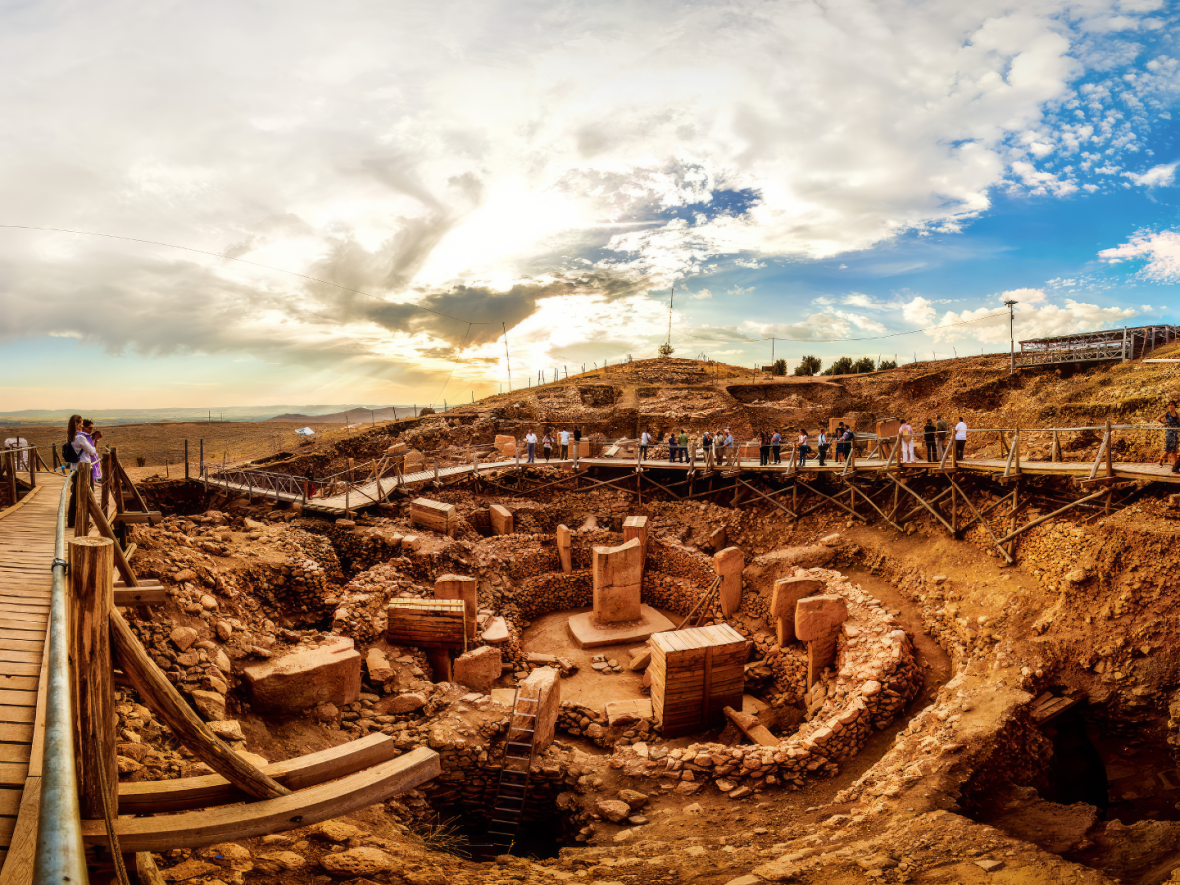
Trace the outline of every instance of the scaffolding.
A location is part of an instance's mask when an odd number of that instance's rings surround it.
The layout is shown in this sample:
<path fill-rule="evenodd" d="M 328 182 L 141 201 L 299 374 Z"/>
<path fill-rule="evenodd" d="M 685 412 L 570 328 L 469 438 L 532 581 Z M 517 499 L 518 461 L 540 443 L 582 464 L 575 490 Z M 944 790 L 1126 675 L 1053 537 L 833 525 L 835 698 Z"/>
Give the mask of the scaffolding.
<path fill-rule="evenodd" d="M 1025 340 L 1020 341 L 1020 351 L 1016 356 L 1016 368 L 1051 364 L 1134 360 L 1150 355 L 1157 346 L 1161 347 L 1177 339 L 1180 329 L 1170 325 L 1149 326 L 1088 332 L 1056 337 Z"/>

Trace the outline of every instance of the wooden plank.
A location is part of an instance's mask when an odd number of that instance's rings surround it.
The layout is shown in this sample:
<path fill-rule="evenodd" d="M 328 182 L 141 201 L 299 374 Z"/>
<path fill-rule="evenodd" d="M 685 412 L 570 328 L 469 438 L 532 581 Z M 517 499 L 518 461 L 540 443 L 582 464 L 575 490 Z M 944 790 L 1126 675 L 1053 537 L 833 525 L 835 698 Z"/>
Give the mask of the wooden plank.
<path fill-rule="evenodd" d="M 22 742 L 27 743 L 33 740 L 34 732 L 34 728 L 33 724 L 12 723 L 0 723 L 0 741 L 13 742 Z"/>
<path fill-rule="evenodd" d="M 21 797 L 14 828 L 7 842 L 8 850 L 3 865 L 0 869 L 0 885 L 27 885 L 33 881 L 33 870 L 36 848 L 37 820 L 40 804 L 40 778 L 31 778 L 24 786 Z"/>
<path fill-rule="evenodd" d="M 12 723 L 33 723 L 35 719 L 35 708 L 31 706 L 18 706 L 0 705 L 0 721 Z"/>
<path fill-rule="evenodd" d="M 34 500 L 44 486 L 36 486 L 26 494 L 24 498 L 12 505 L 0 511 L 0 519 L 3 519 L 18 511 Z"/>
<path fill-rule="evenodd" d="M 20 707 L 35 707 L 37 702 L 37 691 L 13 690 L 8 690 L 0 687 L 0 705 L 4 705 Z"/>
<path fill-rule="evenodd" d="M 290 789 L 296 790 L 346 776 L 397 757 L 399 752 L 392 737 L 377 733 L 332 748 L 263 767 L 263 772 Z M 124 783 L 119 785 L 119 814 L 142 814 L 185 810 L 235 802 L 245 801 L 247 797 L 218 774 L 172 780 Z"/>
<path fill-rule="evenodd" d="M 31 745 L 19 743 L 0 743 L 0 763 L 6 762 L 19 763 L 23 764 L 27 766 L 30 761 L 31 753 Z M 5 791 L 0 790 L 0 799 Z M 0 810 L 0 814 L 8 813 Z"/>
<path fill-rule="evenodd" d="M 6 672 L 0 673 L 0 689 L 7 690 L 18 690 L 30 692 L 36 694 L 39 687 L 39 680 L 38 676 L 23 675 L 14 675 Z"/>
<path fill-rule="evenodd" d="M 115 825 L 121 849 L 125 852 L 156 851 L 198 847 L 230 840 L 236 841 L 314 824 L 386 800 L 423 784 L 442 773 L 438 754 L 426 748 L 418 748 L 402 756 L 337 780 L 315 786 L 278 798 L 240 805 L 143 818 L 120 818 Z M 91 845 L 108 845 L 103 820 L 85 820 L 82 824 L 84 842 Z"/>
<path fill-rule="evenodd" d="M 43 663 L 40 670 L 38 682 L 38 701 L 35 711 L 35 716 L 30 738 L 31 742 L 31 751 L 29 765 L 30 776 L 40 778 L 43 772 L 45 726 L 46 720 L 47 686 L 50 668 Z M 47 661 L 49 652 L 48 629 L 47 627 L 44 655 Z"/>
<path fill-rule="evenodd" d="M 19 763 L 6 763 L 0 762 L 0 786 L 7 787 L 18 787 L 23 788 L 28 775 L 28 765 Z"/>
<path fill-rule="evenodd" d="M 16 789 L 0 789 L 0 816 L 9 817 L 15 817 L 19 811 L 21 800 L 22 790 Z"/>
<path fill-rule="evenodd" d="M 116 588 L 114 592 L 114 605 L 118 607 L 128 607 L 142 605 L 161 605 L 167 603 L 167 593 L 163 587 L 151 587 L 147 588 L 146 587 Z"/>

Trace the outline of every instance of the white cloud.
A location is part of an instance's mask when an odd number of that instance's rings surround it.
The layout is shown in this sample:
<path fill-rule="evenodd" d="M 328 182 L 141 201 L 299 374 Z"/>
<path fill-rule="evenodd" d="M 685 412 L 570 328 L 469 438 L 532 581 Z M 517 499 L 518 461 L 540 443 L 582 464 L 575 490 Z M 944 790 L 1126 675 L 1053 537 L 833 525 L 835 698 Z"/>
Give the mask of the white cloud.
<path fill-rule="evenodd" d="M 240 264 L 147 246 L 54 234 L 0 233 L 0 337 L 70 334 L 114 352 L 243 351 L 293 365 L 353 366 L 377 374 L 449 369 L 451 359 L 492 360 L 499 320 L 515 333 L 549 328 L 568 350 L 614 341 L 638 349 L 660 325 L 638 305 L 644 292 L 716 266 L 719 255 L 754 271 L 772 259 L 828 257 L 889 241 L 904 232 L 955 231 L 990 207 L 991 191 L 1007 182 L 1026 193 L 1068 197 L 1082 174 L 1037 164 L 1086 150 L 1088 168 L 1122 169 L 1144 115 L 1111 117 L 1111 109 L 1168 90 L 1177 66 L 1163 56 L 1145 64 L 1140 81 L 1081 83 L 1080 74 L 1115 57 L 1093 49 L 1096 34 L 1148 28 L 1149 0 L 928 0 L 824 4 L 709 1 L 678 6 L 611 0 L 591 4 L 450 0 L 427 4 L 338 2 L 329 15 L 310 1 L 166 5 L 150 16 L 130 0 L 96 0 L 69 10 L 34 3 L 6 11 L 0 40 L 8 84 L 0 99 L 0 182 L 7 220 L 110 232 L 192 246 L 316 276 L 377 297 L 373 299 Z M 851 312 L 815 314 L 797 325 L 808 338 L 879 327 L 879 321 Z M 571 298 L 586 298 L 586 311 L 562 326 L 553 309 L 573 311 Z M 889 308 L 926 317 L 930 306 L 915 300 Z M 414 312 L 420 302 L 460 320 Z"/>
<path fill-rule="evenodd" d="M 1172 186 L 1175 182 L 1175 173 L 1178 162 L 1158 165 L 1141 174 L 1129 172 L 1123 172 L 1124 176 L 1130 179 L 1136 184 L 1150 188 Z"/>
<path fill-rule="evenodd" d="M 1047 300 L 1047 296 L 1043 290 L 1036 288 L 1017 288 L 1019 289 L 1007 290 L 996 297 L 1000 303 L 1010 300 L 1017 301 L 1020 305 L 1042 304 Z"/>
<path fill-rule="evenodd" d="M 690 300 L 707 300 L 712 299 L 713 294 L 709 288 L 703 288 L 694 293 L 690 293 L 689 296 Z"/>
<path fill-rule="evenodd" d="M 915 296 L 908 302 L 904 304 L 902 309 L 904 319 L 909 323 L 921 328 L 933 325 L 935 318 L 935 311 L 932 302 L 920 296 Z"/>
<path fill-rule="evenodd" d="M 1146 263 L 1140 272 L 1143 277 L 1157 282 L 1170 283 L 1180 281 L 1180 232 L 1167 230 L 1156 232 L 1144 230 L 1136 233 L 1127 242 L 1115 247 L 1099 251 L 1098 256 L 1105 261 L 1113 264 L 1128 260 L 1147 259 Z"/>
<path fill-rule="evenodd" d="M 1031 305 L 1016 305 L 1015 337 L 1017 341 L 1031 338 L 1050 337 L 1123 325 L 1125 321 L 1137 315 L 1137 311 L 1130 308 L 1108 307 L 1067 299 L 1064 306 L 1053 304 Z M 945 328 L 936 328 L 930 332 L 934 340 L 946 342 L 968 339 L 973 339 L 986 343 L 1006 342 L 1009 338 L 1009 321 L 1008 310 L 983 307 L 976 310 L 946 313 L 939 324 Z"/>

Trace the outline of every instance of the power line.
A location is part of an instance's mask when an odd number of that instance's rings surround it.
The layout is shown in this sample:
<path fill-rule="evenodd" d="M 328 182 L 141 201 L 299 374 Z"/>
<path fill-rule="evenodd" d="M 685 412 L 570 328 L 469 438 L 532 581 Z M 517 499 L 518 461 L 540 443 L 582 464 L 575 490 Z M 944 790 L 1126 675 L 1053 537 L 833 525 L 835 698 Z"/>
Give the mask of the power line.
<path fill-rule="evenodd" d="M 735 344 L 741 345 L 771 340 L 781 340 L 799 343 L 828 343 L 870 341 L 887 339 L 906 335 L 933 331 L 938 329 L 949 328 L 969 324 L 996 317 L 1009 315 L 1007 311 L 990 314 L 959 322 L 946 324 L 922 329 L 915 329 L 875 336 L 844 338 L 786 338 L 779 336 L 756 339 L 746 339 L 730 340 Z M 725 340 L 717 337 L 686 335 L 688 337 L 700 340 L 712 341 Z"/>

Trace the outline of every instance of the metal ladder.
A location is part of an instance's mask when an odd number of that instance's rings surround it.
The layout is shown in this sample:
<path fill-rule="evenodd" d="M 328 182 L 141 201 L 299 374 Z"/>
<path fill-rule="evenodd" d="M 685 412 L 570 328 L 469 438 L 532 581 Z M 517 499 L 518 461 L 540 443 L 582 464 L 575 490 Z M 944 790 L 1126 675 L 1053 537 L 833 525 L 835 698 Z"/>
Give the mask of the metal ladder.
<path fill-rule="evenodd" d="M 520 697 L 518 691 L 514 700 L 504 753 L 504 762 L 499 779 L 496 797 L 487 833 L 490 845 L 504 850 L 498 853 L 510 853 L 518 832 L 529 787 L 534 748 L 534 741 L 538 699 Z M 529 725 L 515 725 L 516 719 L 525 719 Z M 532 712 L 523 712 L 518 708 L 523 705 Z"/>

